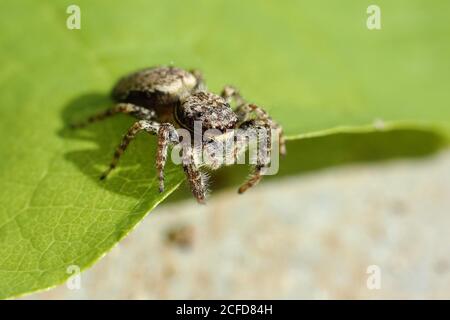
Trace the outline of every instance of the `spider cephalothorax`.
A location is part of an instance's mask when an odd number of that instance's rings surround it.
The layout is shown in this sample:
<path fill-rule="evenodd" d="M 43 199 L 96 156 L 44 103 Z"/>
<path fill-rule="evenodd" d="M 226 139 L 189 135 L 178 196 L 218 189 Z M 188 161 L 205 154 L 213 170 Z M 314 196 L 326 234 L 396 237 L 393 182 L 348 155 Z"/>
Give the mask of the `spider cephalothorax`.
<path fill-rule="evenodd" d="M 195 121 L 201 123 L 203 130 L 213 129 L 224 130 L 234 128 L 238 120 L 236 115 L 231 108 L 229 103 L 222 97 L 215 94 L 204 91 L 198 91 L 181 99 L 180 103 L 176 108 L 175 114 L 177 122 L 185 128 L 189 130 L 193 130 Z"/>
<path fill-rule="evenodd" d="M 219 96 L 206 90 L 200 72 L 195 70 L 190 72 L 179 68 L 171 67 L 155 67 L 141 70 L 120 79 L 112 91 L 112 98 L 117 102 L 116 106 L 101 113 L 91 117 L 85 122 L 73 126 L 80 127 L 119 113 L 130 114 L 138 119 L 125 135 L 115 154 L 109 168 L 100 178 L 104 179 L 115 168 L 120 157 L 136 134 L 142 130 L 158 136 L 158 144 L 156 164 L 158 175 L 160 192 L 164 191 L 164 167 L 167 159 L 168 147 L 179 143 L 180 139 L 179 130 L 182 128 L 195 133 L 197 124 L 202 134 L 212 130 L 216 133 L 200 141 L 212 161 L 199 163 L 196 159 L 200 151 L 192 142 L 183 147 L 182 164 L 192 191 L 198 202 L 204 202 L 206 195 L 206 185 L 205 176 L 201 170 L 204 165 L 214 169 L 228 163 L 218 160 L 217 144 L 226 144 L 236 138 L 229 130 L 236 129 L 248 130 L 258 128 L 276 132 L 279 139 L 280 153 L 285 154 L 284 138 L 281 127 L 269 117 L 265 111 L 255 105 L 247 103 L 240 95 L 236 89 L 227 85 Z M 261 180 L 263 170 L 268 165 L 267 154 L 259 152 L 252 175 L 239 189 L 240 194 Z M 231 156 L 235 158 L 246 148 L 246 142 L 241 142 L 231 149 Z M 233 99 L 236 105 L 234 111 L 229 104 Z"/>

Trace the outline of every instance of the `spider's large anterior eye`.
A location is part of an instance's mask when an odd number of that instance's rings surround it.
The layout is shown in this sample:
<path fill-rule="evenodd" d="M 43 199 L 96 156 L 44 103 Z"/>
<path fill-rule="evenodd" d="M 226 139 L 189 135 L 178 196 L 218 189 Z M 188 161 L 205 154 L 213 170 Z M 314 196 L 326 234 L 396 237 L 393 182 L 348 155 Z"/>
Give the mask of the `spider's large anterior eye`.
<path fill-rule="evenodd" d="M 178 124 L 183 127 L 189 130 L 191 130 L 190 119 L 186 119 L 185 115 L 183 113 L 183 108 L 181 104 L 180 104 L 176 106 L 174 114 L 175 119 Z"/>

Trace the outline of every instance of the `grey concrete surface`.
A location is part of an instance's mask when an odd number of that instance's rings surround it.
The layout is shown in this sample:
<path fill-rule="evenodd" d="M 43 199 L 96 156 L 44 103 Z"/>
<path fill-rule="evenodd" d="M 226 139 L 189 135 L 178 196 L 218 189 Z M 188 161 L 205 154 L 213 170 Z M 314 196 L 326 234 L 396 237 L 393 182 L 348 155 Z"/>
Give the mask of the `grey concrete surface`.
<path fill-rule="evenodd" d="M 207 206 L 200 206 L 190 199 L 161 206 L 154 211 L 122 242 L 93 267 L 81 275 L 81 289 L 72 291 L 65 285 L 26 297 L 32 299 L 183 299 L 187 298 L 256 299 L 385 298 L 450 298 L 450 152 L 446 151 L 424 159 L 393 161 L 328 169 L 310 174 L 265 182 L 241 197 L 232 190 L 213 193 Z M 368 289 L 368 267 L 374 265 L 379 272 L 380 288 Z"/>

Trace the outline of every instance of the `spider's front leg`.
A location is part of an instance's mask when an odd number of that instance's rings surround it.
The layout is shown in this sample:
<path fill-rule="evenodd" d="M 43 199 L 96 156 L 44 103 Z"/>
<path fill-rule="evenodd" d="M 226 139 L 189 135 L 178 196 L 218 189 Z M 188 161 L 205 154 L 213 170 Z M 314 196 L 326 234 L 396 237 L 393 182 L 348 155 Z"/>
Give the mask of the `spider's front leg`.
<path fill-rule="evenodd" d="M 167 123 L 159 124 L 159 123 L 146 120 L 140 120 L 133 125 L 127 132 L 123 138 L 122 142 L 116 150 L 112 161 L 109 167 L 102 175 L 99 179 L 105 179 L 110 172 L 116 167 L 119 160 L 131 141 L 135 138 L 138 133 L 143 130 L 158 137 L 158 147 L 156 161 L 156 166 L 159 182 L 159 191 L 164 192 L 164 169 L 167 157 L 168 145 L 178 143 L 178 135 L 173 125 Z"/>
<path fill-rule="evenodd" d="M 238 193 L 242 194 L 248 189 L 256 185 L 261 180 L 265 170 L 268 168 L 271 160 L 272 139 L 271 132 L 272 129 L 269 124 L 265 123 L 260 120 L 250 120 L 242 124 L 240 128 L 246 132 L 245 139 L 242 141 L 242 137 L 238 139 L 237 148 L 241 152 L 247 149 L 251 139 L 255 142 L 254 146 L 256 147 L 256 163 L 252 172 L 246 182 L 239 187 Z M 251 153 L 254 150 L 250 150 Z"/>
<path fill-rule="evenodd" d="M 198 202 L 204 204 L 205 202 L 207 190 L 208 177 L 206 173 L 201 171 L 195 161 L 194 148 L 190 145 L 183 146 L 182 161 L 183 168 L 186 175 L 191 190 L 194 196 Z"/>
<path fill-rule="evenodd" d="M 271 118 L 265 110 L 260 107 L 253 104 L 249 104 L 245 103 L 237 108 L 235 111 L 238 117 L 241 124 L 249 120 L 252 115 L 255 115 L 255 120 L 259 121 L 266 125 L 270 126 L 270 128 L 275 129 L 278 133 L 278 137 L 280 154 L 283 156 L 286 154 L 286 150 L 284 134 L 283 129 L 278 123 Z"/>
<path fill-rule="evenodd" d="M 118 114 L 129 114 L 134 116 L 139 119 L 148 120 L 154 119 L 156 113 L 152 110 L 129 103 L 118 103 L 113 107 L 101 112 L 89 117 L 85 122 L 76 123 L 71 125 L 72 128 L 80 128 L 84 127 L 89 124 L 100 121 Z"/>
<path fill-rule="evenodd" d="M 245 99 L 243 98 L 237 88 L 233 87 L 235 86 L 226 85 L 223 89 L 221 93 L 221 96 L 229 103 L 233 100 L 235 101 L 236 105 L 238 108 L 246 103 Z"/>
<path fill-rule="evenodd" d="M 251 115 L 254 114 L 256 115 L 256 119 L 268 124 L 272 128 L 277 130 L 279 135 L 280 151 L 280 155 L 285 155 L 286 151 L 284 135 L 282 127 L 270 117 L 266 111 L 260 107 L 253 104 L 248 104 L 245 100 L 240 93 L 237 88 L 228 85 L 223 88 L 221 96 L 230 103 L 233 99 L 237 106 L 235 111 L 241 124 L 250 119 Z"/>

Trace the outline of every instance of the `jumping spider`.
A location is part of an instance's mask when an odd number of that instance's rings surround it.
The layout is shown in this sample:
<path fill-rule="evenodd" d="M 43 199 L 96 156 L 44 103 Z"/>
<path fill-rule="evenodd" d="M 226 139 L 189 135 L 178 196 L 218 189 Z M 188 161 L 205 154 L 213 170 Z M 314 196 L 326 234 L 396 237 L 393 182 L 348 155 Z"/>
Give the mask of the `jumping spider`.
<path fill-rule="evenodd" d="M 116 167 L 119 159 L 138 132 L 143 130 L 157 136 L 158 143 L 156 161 L 156 167 L 159 180 L 159 191 L 164 192 L 164 167 L 166 162 L 169 145 L 175 145 L 181 141 L 176 129 L 183 128 L 193 132 L 194 121 L 201 121 L 203 132 L 209 129 L 217 129 L 223 132 L 228 129 L 236 129 L 263 128 L 276 130 L 279 137 L 280 154 L 285 154 L 285 146 L 282 128 L 268 116 L 266 112 L 256 105 L 247 103 L 235 88 L 231 86 L 225 86 L 220 96 L 207 91 L 200 73 L 196 70 L 188 71 L 174 67 L 155 67 L 141 70 L 124 77 L 118 81 L 112 91 L 112 97 L 117 103 L 114 107 L 88 118 L 85 122 L 73 125 L 78 128 L 120 113 L 129 114 L 138 119 L 128 130 L 116 151 L 108 170 L 101 175 L 102 180 Z M 194 159 L 197 152 L 195 148 L 183 149 L 182 164 L 193 194 L 199 203 L 204 203 L 206 195 L 206 176 L 200 169 L 203 164 L 198 164 Z M 259 182 L 262 176 L 262 172 L 268 163 L 266 159 L 259 159 L 254 167 L 253 172 L 246 182 L 238 189 L 241 194 Z M 213 150 L 214 141 L 228 139 L 228 135 L 225 133 L 203 143 L 203 147 Z M 234 156 L 246 148 L 244 143 L 234 149 Z M 212 169 L 217 169 L 221 164 L 211 163 L 206 166 Z M 237 105 L 234 111 L 230 106 L 232 100 Z"/>

